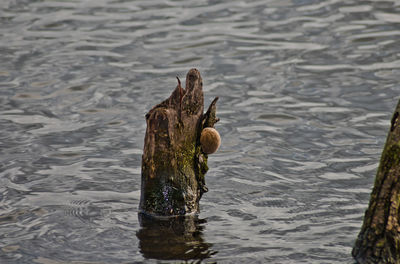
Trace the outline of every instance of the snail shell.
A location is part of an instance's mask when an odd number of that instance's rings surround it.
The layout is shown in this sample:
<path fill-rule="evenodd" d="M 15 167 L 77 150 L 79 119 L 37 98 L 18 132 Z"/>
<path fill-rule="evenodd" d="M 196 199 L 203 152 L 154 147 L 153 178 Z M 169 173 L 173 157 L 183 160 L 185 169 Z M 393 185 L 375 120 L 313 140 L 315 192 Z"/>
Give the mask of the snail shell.
<path fill-rule="evenodd" d="M 200 138 L 200 141 L 203 152 L 207 154 L 211 154 L 217 151 L 221 143 L 221 139 L 219 134 L 217 130 L 213 128 L 207 127 L 202 130 Z"/>

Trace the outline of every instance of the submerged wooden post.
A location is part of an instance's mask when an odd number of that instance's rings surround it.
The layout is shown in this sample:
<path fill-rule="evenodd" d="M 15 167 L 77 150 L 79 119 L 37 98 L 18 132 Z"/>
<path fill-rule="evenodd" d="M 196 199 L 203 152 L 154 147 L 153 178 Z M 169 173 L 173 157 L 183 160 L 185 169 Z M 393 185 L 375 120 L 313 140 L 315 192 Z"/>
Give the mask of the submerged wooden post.
<path fill-rule="evenodd" d="M 358 263 L 400 263 L 400 179 L 400 115 L 400 99 L 391 120 L 391 126 L 381 158 L 370 200 L 369 206 L 364 217 L 364 222 L 353 249 L 352 254 Z"/>
<path fill-rule="evenodd" d="M 200 73 L 197 69 L 190 69 L 186 77 L 186 86 L 182 89 L 179 77 L 177 86 L 169 98 L 152 108 L 146 115 L 147 128 L 144 143 L 144 149 L 142 159 L 142 174 L 140 212 L 151 215 L 167 216 L 194 213 L 199 212 L 199 201 L 203 194 L 207 191 L 204 176 L 208 169 L 207 164 L 207 146 L 201 147 L 200 138 L 203 128 L 212 127 L 219 120 L 216 116 L 216 104 L 218 97 L 212 102 L 206 114 L 203 114 L 204 108 L 204 103 L 202 87 L 203 83 Z M 208 142 L 212 145 L 217 143 Z"/>

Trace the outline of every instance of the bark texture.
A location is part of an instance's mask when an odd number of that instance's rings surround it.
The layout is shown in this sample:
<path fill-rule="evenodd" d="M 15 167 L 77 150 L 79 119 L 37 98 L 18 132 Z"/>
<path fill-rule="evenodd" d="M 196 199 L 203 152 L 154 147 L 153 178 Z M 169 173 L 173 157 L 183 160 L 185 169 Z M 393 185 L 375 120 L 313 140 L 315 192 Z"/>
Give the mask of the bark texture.
<path fill-rule="evenodd" d="M 200 73 L 197 69 L 192 69 L 187 73 L 185 89 L 181 87 L 179 78 L 178 85 L 169 98 L 152 108 L 146 115 L 147 128 L 144 143 L 144 149 L 142 159 L 142 177 L 140 211 L 145 214 L 167 216 L 199 212 L 199 201 L 203 193 L 207 191 L 204 176 L 208 169 L 207 164 L 207 155 L 202 152 L 199 139 L 203 127 L 213 127 L 218 120 L 216 116 L 216 105 L 217 98 L 212 102 L 206 114 L 204 115 L 203 83 Z"/>
<path fill-rule="evenodd" d="M 373 190 L 371 196 L 369 206 L 364 217 L 364 222 L 352 252 L 353 256 L 358 263 L 400 263 L 400 209 L 400 183 L 399 179 L 400 175 L 400 123 L 399 119 L 400 109 L 400 100 L 392 117 L 390 130 L 388 134 L 384 149 L 382 153 L 379 167 L 377 173 Z"/>

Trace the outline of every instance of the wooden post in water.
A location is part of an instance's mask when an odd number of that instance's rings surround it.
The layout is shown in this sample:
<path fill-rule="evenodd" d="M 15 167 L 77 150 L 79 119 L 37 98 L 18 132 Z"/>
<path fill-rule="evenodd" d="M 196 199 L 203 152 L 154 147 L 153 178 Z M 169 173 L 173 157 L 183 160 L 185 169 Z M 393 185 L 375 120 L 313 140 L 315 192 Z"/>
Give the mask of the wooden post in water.
<path fill-rule="evenodd" d="M 400 263 L 400 165 L 400 99 L 391 120 L 391 127 L 382 153 L 379 167 L 377 173 L 373 190 L 371 196 L 369 206 L 364 217 L 364 222 L 353 249 L 352 254 L 355 259 L 358 263 Z"/>
<path fill-rule="evenodd" d="M 199 200 L 207 190 L 204 177 L 208 169 L 207 164 L 207 154 L 210 154 L 209 147 L 215 151 L 218 147 L 220 142 L 213 141 L 203 142 L 202 130 L 207 127 L 213 128 L 218 119 L 216 115 L 216 104 L 218 97 L 212 102 L 206 114 L 204 114 L 203 84 L 200 72 L 196 69 L 192 69 L 187 73 L 185 88 L 181 88 L 179 77 L 177 86 L 168 99 L 153 107 L 146 115 L 147 128 L 144 143 L 144 149 L 142 159 L 142 172 L 140 212 L 150 215 L 167 216 L 195 213 L 199 212 Z M 216 131 L 218 140 L 220 135 Z M 201 142 L 205 144 L 202 148 Z"/>

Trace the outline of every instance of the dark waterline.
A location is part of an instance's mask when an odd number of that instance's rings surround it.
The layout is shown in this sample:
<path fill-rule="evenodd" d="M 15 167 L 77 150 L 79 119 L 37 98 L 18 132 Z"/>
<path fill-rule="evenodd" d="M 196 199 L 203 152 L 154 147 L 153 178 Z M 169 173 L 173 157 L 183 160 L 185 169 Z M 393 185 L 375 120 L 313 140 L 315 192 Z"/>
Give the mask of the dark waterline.
<path fill-rule="evenodd" d="M 0 8 L 0 263 L 130 263 L 155 262 L 159 259 L 195 260 L 224 263 L 353 263 L 350 252 L 361 225 L 392 112 L 398 99 L 400 66 L 400 4 L 395 1 L 286 0 L 281 1 L 146 1 L 98 0 L 73 1 L 39 0 L 2 0 Z M 179 223 L 139 226 L 138 205 L 140 194 L 140 168 L 145 128 L 144 114 L 154 105 L 169 96 L 176 84 L 176 74 L 183 78 L 192 66 L 202 72 L 206 106 L 216 96 L 220 97 L 218 112 L 221 121 L 216 125 L 223 139 L 220 151 L 210 156 L 206 182 L 210 190 L 201 199 L 201 212 L 197 219 L 181 219 Z M 158 251 L 151 247 L 151 240 L 159 243 Z M 171 236 L 170 244 L 163 242 Z"/>

